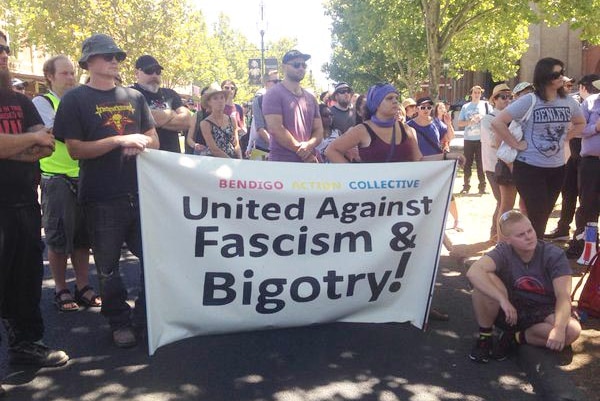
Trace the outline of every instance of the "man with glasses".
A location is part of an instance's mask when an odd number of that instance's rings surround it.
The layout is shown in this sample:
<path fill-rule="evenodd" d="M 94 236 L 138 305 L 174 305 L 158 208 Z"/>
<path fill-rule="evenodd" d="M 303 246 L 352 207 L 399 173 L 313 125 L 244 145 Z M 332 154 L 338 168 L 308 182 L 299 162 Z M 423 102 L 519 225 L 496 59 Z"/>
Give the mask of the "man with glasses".
<path fill-rule="evenodd" d="M 283 57 L 283 64 L 284 80 L 266 93 L 263 102 L 263 112 L 268 130 L 271 135 L 269 160 L 276 161 L 303 162 L 318 162 L 316 148 L 323 139 L 323 127 L 316 98 L 300 86 L 300 82 L 304 79 L 307 66 L 306 61 L 310 59 L 310 55 L 304 54 L 297 50 L 290 50 Z"/>
<path fill-rule="evenodd" d="M 102 313 L 109 320 L 114 344 L 119 347 L 131 347 L 137 343 L 132 324 L 131 309 L 127 302 L 127 292 L 119 271 L 119 262 L 122 244 L 126 243 L 130 251 L 140 259 L 140 266 L 143 274 L 142 248 L 136 166 L 136 156 L 147 148 L 158 148 L 159 142 L 150 110 L 143 95 L 134 89 L 116 86 L 115 79 L 118 75 L 120 62 L 125 59 L 126 53 L 117 46 L 112 38 L 103 34 L 96 34 L 84 41 L 79 66 L 89 72 L 90 79 L 88 83 L 71 90 L 63 96 L 54 122 L 54 132 L 57 137 L 64 139 L 71 157 L 80 161 L 79 201 L 83 204 L 94 257 L 101 283 Z M 143 325 L 144 315 L 143 278 L 140 293 L 136 305 L 136 321 Z"/>
<path fill-rule="evenodd" d="M 153 56 L 149 55 L 143 55 L 136 60 L 135 67 L 135 72 L 136 82 L 132 87 L 143 94 L 150 108 L 153 117 L 155 121 L 160 144 L 160 150 L 164 150 L 177 153 L 181 152 L 179 137 L 179 132 L 183 131 L 187 132 L 190 124 L 190 113 L 183 104 L 180 96 L 172 89 L 160 87 L 163 68 Z"/>
<path fill-rule="evenodd" d="M 52 367 L 64 365 L 70 359 L 65 352 L 51 349 L 42 343 L 44 328 L 40 307 L 43 272 L 43 244 L 41 238 L 41 216 L 37 192 L 39 169 L 38 159 L 51 155 L 54 149 L 54 136 L 44 127 L 43 122 L 32 102 L 24 95 L 13 91 L 8 63 L 10 51 L 5 33 L 0 32 L 0 324 L 8 323 L 9 339 L 4 334 L 0 339 L 0 349 L 8 345 L 11 364 L 25 364 L 40 367 Z"/>
<path fill-rule="evenodd" d="M 337 129 L 342 134 L 355 125 L 356 121 L 355 111 L 351 103 L 352 97 L 354 92 L 351 86 L 345 82 L 341 82 L 335 85 L 334 92 L 332 96 L 335 101 L 334 105 L 330 107 L 332 115 L 332 129 Z"/>

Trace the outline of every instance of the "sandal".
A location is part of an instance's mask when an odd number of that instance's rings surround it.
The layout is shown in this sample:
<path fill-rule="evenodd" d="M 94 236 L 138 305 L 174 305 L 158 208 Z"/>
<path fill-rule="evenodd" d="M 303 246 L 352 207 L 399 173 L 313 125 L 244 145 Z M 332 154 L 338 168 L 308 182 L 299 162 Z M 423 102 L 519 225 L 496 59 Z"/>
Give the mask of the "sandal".
<path fill-rule="evenodd" d="M 90 285 L 86 285 L 79 291 L 75 285 L 75 300 L 80 304 L 86 307 L 102 307 L 102 302 L 100 297 L 94 290 Z M 87 292 L 91 292 L 93 294 L 89 297 L 83 297 Z"/>
<path fill-rule="evenodd" d="M 79 306 L 68 289 L 64 289 L 55 294 L 54 303 L 60 312 L 73 312 L 79 310 Z M 68 294 L 68 297 L 64 298 L 62 297 Z"/>

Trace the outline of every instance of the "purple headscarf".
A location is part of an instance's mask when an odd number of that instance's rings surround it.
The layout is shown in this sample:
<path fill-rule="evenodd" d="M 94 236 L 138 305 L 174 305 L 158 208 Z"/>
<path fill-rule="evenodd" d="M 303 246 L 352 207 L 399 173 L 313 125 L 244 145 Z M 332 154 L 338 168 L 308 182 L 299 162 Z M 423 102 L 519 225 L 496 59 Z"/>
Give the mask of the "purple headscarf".
<path fill-rule="evenodd" d="M 367 92 L 366 101 L 367 108 L 369 109 L 370 113 L 374 115 L 377 109 L 387 94 L 392 93 L 399 93 L 394 86 L 390 84 L 376 84 L 378 85 L 371 86 Z"/>

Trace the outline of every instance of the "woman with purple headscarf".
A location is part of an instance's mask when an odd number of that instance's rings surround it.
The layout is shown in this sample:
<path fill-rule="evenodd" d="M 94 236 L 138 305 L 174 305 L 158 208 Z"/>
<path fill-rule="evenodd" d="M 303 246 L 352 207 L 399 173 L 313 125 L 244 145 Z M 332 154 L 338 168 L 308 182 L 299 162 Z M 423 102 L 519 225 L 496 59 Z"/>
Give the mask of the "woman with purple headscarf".
<path fill-rule="evenodd" d="M 373 163 L 382 162 L 401 162 L 429 160 L 457 159 L 462 162 L 462 156 L 456 153 L 437 154 L 424 157 L 419 149 L 414 130 L 402 122 L 398 122 L 396 117 L 400 104 L 398 98 L 398 92 L 392 84 L 378 84 L 369 88 L 366 96 L 367 114 L 365 122 L 352 128 L 331 143 L 326 150 L 326 155 L 331 163 L 344 163 L 349 162 L 344 156 L 346 152 L 357 145 L 361 162 Z"/>

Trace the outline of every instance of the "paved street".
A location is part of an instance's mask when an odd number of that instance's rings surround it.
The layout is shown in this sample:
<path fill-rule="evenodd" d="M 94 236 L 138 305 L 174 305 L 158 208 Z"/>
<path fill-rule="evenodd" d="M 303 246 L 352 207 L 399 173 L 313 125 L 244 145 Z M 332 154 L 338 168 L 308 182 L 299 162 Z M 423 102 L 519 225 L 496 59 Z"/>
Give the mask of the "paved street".
<path fill-rule="evenodd" d="M 13 370 L 5 382 L 10 401 L 41 400 L 134 400 L 138 401 L 161 400 L 271 400 L 275 401 L 324 400 L 538 400 L 533 388 L 514 360 L 477 365 L 467 359 L 476 327 L 471 315 L 470 300 L 463 268 L 447 256 L 443 256 L 433 305 L 450 313 L 450 322 L 432 322 L 425 333 L 405 324 L 333 324 L 310 327 L 192 338 L 159 349 L 153 357 L 148 357 L 146 347 L 141 345 L 129 350 L 116 349 L 111 343 L 108 326 L 96 311 L 86 310 L 69 314 L 58 314 L 52 303 L 52 282 L 47 271 L 44 285 L 43 311 L 47 327 L 46 341 L 51 345 L 63 347 L 71 356 L 71 361 L 63 368 L 34 371 Z M 138 290 L 137 265 L 129 258 L 122 261 L 132 296 Z"/>

